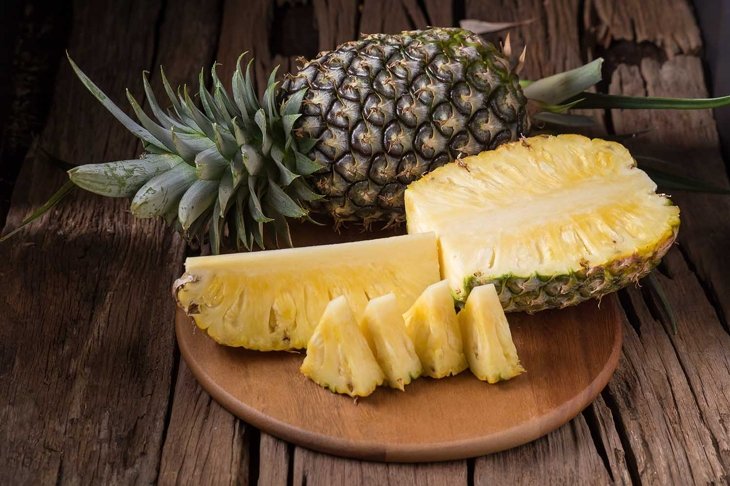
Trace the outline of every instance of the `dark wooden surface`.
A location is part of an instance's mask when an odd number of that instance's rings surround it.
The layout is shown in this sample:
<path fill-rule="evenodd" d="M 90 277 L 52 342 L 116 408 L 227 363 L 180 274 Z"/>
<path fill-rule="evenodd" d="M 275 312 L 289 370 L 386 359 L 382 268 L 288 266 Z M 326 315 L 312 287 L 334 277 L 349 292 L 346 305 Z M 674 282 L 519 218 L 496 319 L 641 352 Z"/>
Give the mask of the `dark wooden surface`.
<path fill-rule="evenodd" d="M 674 192 L 683 220 L 679 242 L 655 274 L 677 313 L 678 333 L 672 333 L 668 319 L 647 285 L 621 292 L 625 341 L 618 371 L 600 397 L 575 420 L 534 443 L 499 454 L 469 460 L 419 465 L 370 463 L 327 456 L 281 442 L 232 417 L 202 391 L 178 356 L 173 332 L 174 306 L 168 285 L 181 270 L 187 248 L 159 222 L 136 221 L 127 213 L 127 202 L 106 200 L 79 192 L 0 249 L 0 484 L 150 483 L 373 484 L 725 484 L 730 474 L 730 257 L 730 197 Z M 655 95 L 702 96 L 708 93 L 702 67 L 702 39 L 688 1 L 534 0 L 313 0 L 305 2 L 226 0 L 217 3 L 200 1 L 60 2 L 54 7 L 35 1 L 3 3 L 0 84 L 0 214 L 9 230 L 64 182 L 64 173 L 42 155 L 44 150 L 75 164 L 135 157 L 141 147 L 84 90 L 63 59 L 63 48 L 120 104 L 125 86 L 141 98 L 140 70 L 151 70 L 153 83 L 159 88 L 156 66 L 162 63 L 174 83 L 195 81 L 198 69 L 219 60 L 223 77 L 229 75 L 238 53 L 248 49 L 255 54 L 259 80 L 275 63 L 292 70 L 297 55 L 308 56 L 364 33 L 453 24 L 463 17 L 500 21 L 534 18 L 535 22 L 512 30 L 513 47 L 529 46 L 524 76 L 533 78 L 578 65 L 599 55 L 607 58 L 605 91 Z M 598 113 L 605 133 L 624 133 L 650 128 L 631 148 L 671 159 L 675 170 L 729 188 L 712 112 L 624 112 Z"/>

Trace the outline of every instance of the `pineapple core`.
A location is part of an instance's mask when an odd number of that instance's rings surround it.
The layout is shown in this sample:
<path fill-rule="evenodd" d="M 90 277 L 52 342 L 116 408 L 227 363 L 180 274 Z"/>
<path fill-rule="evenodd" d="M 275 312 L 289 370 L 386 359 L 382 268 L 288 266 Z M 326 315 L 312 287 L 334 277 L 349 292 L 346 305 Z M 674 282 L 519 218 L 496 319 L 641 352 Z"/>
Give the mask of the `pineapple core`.
<path fill-rule="evenodd" d="M 307 346 L 307 354 L 300 369 L 303 374 L 319 385 L 337 393 L 346 394 L 354 397 L 370 395 L 383 381 L 385 377 L 359 326 L 345 297 L 340 295 L 329 303 Z"/>
<path fill-rule="evenodd" d="M 386 238 L 350 243 L 269 251 L 188 258 L 186 262 L 186 272 L 173 286 L 179 304 L 209 336 L 221 344 L 259 350 L 283 350 L 304 348 L 330 300 L 336 296 L 345 295 L 357 319 L 362 316 L 370 296 L 377 296 L 393 292 L 399 312 L 405 312 L 428 285 L 439 280 L 438 254 L 435 236 L 431 233 Z"/>
<path fill-rule="evenodd" d="M 394 294 L 391 293 L 371 300 L 366 307 L 363 317 L 360 323 L 360 327 L 381 368 L 384 372 L 389 386 L 401 390 L 414 379 L 420 376 L 422 367 L 411 340 L 406 331 L 405 323 Z"/>
<path fill-rule="evenodd" d="M 680 211 L 664 196 L 655 193 L 656 185 L 636 164 L 628 151 L 621 144 L 575 135 L 531 137 L 440 167 L 409 186 L 405 193 L 408 233 L 435 231 L 439 239 L 442 277 L 448 279 L 457 300 L 464 302 L 472 287 L 495 282 L 504 309 L 532 311 L 569 305 L 614 291 L 648 273 L 668 250 L 677 235 Z"/>
<path fill-rule="evenodd" d="M 414 344 L 416 352 L 423 366 L 423 375 L 435 378 L 441 378 L 459 373 L 468 367 L 463 350 L 462 339 L 453 299 L 447 281 L 443 280 L 428 287 L 408 311 L 404 315 L 407 331 Z"/>
<path fill-rule="evenodd" d="M 481 380 L 493 383 L 503 380 L 508 380 L 524 372 L 519 360 L 506 317 L 493 284 L 475 287 L 468 297 L 465 307 L 458 315 L 464 346 L 464 351 L 468 361 L 470 369 L 475 376 Z"/>

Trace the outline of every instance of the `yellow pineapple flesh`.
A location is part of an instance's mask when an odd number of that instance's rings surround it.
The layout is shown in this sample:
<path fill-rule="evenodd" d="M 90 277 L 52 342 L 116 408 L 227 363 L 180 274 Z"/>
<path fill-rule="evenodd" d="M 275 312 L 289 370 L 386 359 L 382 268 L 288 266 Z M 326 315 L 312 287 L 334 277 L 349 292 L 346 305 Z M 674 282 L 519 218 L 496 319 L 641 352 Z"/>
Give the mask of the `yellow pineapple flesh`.
<path fill-rule="evenodd" d="M 514 378 L 525 371 L 520 363 L 510 330 L 509 325 L 493 284 L 490 284 L 474 288 L 468 298 L 465 306 L 458 315 L 464 346 L 464 352 L 467 358 L 471 372 L 479 379 L 491 383 Z"/>
<path fill-rule="evenodd" d="M 440 378 L 458 374 L 469 366 L 464 355 L 461 333 L 448 281 L 444 280 L 430 286 L 421 294 L 413 305 L 404 315 L 407 330 L 423 367 L 423 375 L 435 378 Z"/>
<path fill-rule="evenodd" d="M 435 230 L 439 238 L 442 276 L 448 279 L 458 301 L 464 302 L 472 288 L 493 282 L 506 311 L 534 311 L 576 304 L 589 298 L 597 298 L 638 280 L 656 266 L 676 238 L 679 224 L 679 210 L 666 196 L 655 193 L 656 185 L 636 164 L 629 151 L 618 143 L 575 135 L 531 137 L 440 167 L 410 185 L 404 195 L 409 234 Z"/>
<path fill-rule="evenodd" d="M 319 385 L 337 393 L 363 397 L 369 395 L 384 381 L 385 377 L 369 346 L 345 297 L 340 295 L 328 304 L 307 346 L 307 354 L 300 369 L 303 374 Z"/>
<path fill-rule="evenodd" d="M 422 368 L 421 363 L 415 351 L 413 343 L 407 333 L 403 317 L 394 294 L 390 293 L 370 300 L 365 310 L 360 326 L 378 363 L 385 374 L 388 385 L 401 390 L 414 379 L 420 376 Z"/>
<path fill-rule="evenodd" d="M 439 280 L 438 251 L 434 233 L 393 237 L 350 243 L 258 252 L 187 258 L 185 275 L 176 281 L 173 289 L 180 306 L 208 335 L 221 344 L 259 350 L 284 350 L 305 348 L 330 299 L 345 295 L 357 319 L 361 318 L 370 297 L 393 293 L 400 311 L 405 312 L 428 285 Z"/>

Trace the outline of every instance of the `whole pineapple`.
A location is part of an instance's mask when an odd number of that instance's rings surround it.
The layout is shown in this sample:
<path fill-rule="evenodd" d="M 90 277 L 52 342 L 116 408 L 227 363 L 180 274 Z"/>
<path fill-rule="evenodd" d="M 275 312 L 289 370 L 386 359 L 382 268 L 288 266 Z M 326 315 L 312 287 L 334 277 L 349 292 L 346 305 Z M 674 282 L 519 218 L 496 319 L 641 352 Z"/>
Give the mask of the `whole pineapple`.
<path fill-rule="evenodd" d="M 526 100 L 506 58 L 493 45 L 485 43 L 476 35 L 462 29 L 431 29 L 393 35 L 375 34 L 345 44 L 306 63 L 296 75 L 288 76 L 282 86 L 282 97 L 287 98 L 306 88 L 301 117 L 295 126 L 299 132 L 319 141 L 308 155 L 323 167 L 309 177 L 315 188 L 324 198 L 320 206 L 338 221 L 382 221 L 399 222 L 404 219 L 403 193 L 406 186 L 431 170 L 459 157 L 475 154 L 516 138 L 527 131 Z"/>
<path fill-rule="evenodd" d="M 580 116 L 563 114 L 570 108 L 709 108 L 730 104 L 730 97 L 705 100 L 642 99 L 586 93 L 584 89 L 600 81 L 601 58 L 577 69 L 529 83 L 524 91 L 505 54 L 466 30 L 455 28 L 435 28 L 392 35 L 375 34 L 342 45 L 304 64 L 298 73 L 287 76 L 280 89 L 273 71 L 261 100 L 256 97 L 249 65 L 244 76 L 239 64 L 232 81 L 232 97 L 212 70 L 212 89 L 207 89 L 201 71 L 198 94 L 200 109 L 193 101 L 185 86 L 174 91 L 162 73 L 162 81 L 171 106 L 167 111 L 160 107 L 146 78 L 142 78 L 147 100 L 156 121 L 149 117 L 131 95 L 127 94 L 139 123 L 128 117 L 69 59 L 80 80 L 124 126 L 142 140 L 146 151 L 140 159 L 79 166 L 69 171 L 71 181 L 43 207 L 47 210 L 74 185 L 108 197 L 132 197 L 131 212 L 139 218 L 163 217 L 187 238 L 202 239 L 207 231 L 213 253 L 219 252 L 222 240 L 239 249 L 265 245 L 292 246 L 287 219 L 307 219 L 311 213 L 329 214 L 337 225 L 346 220 L 362 223 L 366 228 L 376 221 L 392 224 L 405 220 L 403 196 L 406 185 L 446 162 L 515 140 L 528 130 L 527 99 L 535 104 L 534 120 L 570 125 L 581 123 Z M 24 224 L 43 213 L 37 210 Z"/>
<path fill-rule="evenodd" d="M 394 35 L 375 34 L 342 45 L 304 64 L 298 74 L 288 75 L 279 89 L 273 72 L 261 101 L 256 97 L 249 67 L 244 74 L 239 65 L 233 78 L 231 97 L 212 69 L 213 89 L 206 89 L 201 71 L 198 109 L 184 86 L 175 93 L 163 75 L 162 80 L 171 105 L 170 110 L 161 109 L 145 77 L 145 92 L 156 122 L 127 94 L 140 124 L 127 117 L 71 60 L 72 66 L 85 85 L 129 130 L 142 139 L 146 152 L 141 159 L 79 166 L 69 172 L 75 185 L 108 197 L 132 197 L 131 212 L 139 218 L 162 216 L 190 239 L 208 232 L 213 252 L 217 252 L 225 234 L 240 247 L 265 246 L 268 226 L 272 228 L 277 246 L 291 246 L 287 218 L 308 218 L 310 212 L 330 214 L 336 225 L 344 221 L 359 222 L 367 226 L 378 220 L 390 225 L 405 219 L 403 196 L 406 185 L 433 169 L 463 155 L 471 155 L 514 139 L 527 130 L 526 100 L 504 54 L 472 33 L 458 28 L 437 28 Z"/>

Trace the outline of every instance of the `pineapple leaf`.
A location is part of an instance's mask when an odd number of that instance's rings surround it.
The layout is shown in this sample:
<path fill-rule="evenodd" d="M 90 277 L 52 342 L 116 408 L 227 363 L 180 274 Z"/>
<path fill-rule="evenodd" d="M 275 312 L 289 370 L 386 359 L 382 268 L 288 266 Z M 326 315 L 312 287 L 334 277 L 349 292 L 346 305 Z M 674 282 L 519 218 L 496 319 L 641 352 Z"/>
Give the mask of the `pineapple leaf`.
<path fill-rule="evenodd" d="M 280 112 L 284 118 L 289 115 L 299 115 L 304 96 L 305 96 L 307 91 L 305 87 L 287 98 L 282 104 Z"/>
<path fill-rule="evenodd" d="M 266 223 L 274 220 L 264 215 L 259 197 L 256 191 L 255 183 L 257 178 L 252 177 L 248 178 L 249 198 L 249 210 L 251 215 L 257 223 Z"/>
<path fill-rule="evenodd" d="M 199 179 L 211 181 L 218 181 L 229 166 L 228 161 L 221 155 L 216 147 L 212 147 L 210 148 L 198 153 L 195 159 L 196 172 Z"/>
<path fill-rule="evenodd" d="M 289 226 L 286 218 L 282 216 L 278 216 L 273 222 L 277 247 L 281 248 L 284 247 L 289 248 L 293 247 L 293 243 L 291 237 Z"/>
<path fill-rule="evenodd" d="M 304 209 L 296 202 L 281 188 L 276 183 L 269 181 L 269 189 L 266 194 L 266 200 L 269 206 L 275 209 L 277 213 L 290 218 L 300 218 L 306 215 L 307 211 Z"/>
<path fill-rule="evenodd" d="M 220 213 L 221 213 L 221 209 L 219 205 L 219 201 L 217 198 L 214 204 L 212 219 L 209 225 L 209 239 L 211 251 L 212 254 L 220 254 L 220 240 L 223 229 L 224 220 Z"/>
<path fill-rule="evenodd" d="M 237 193 L 235 204 L 236 209 L 234 216 L 236 229 L 237 241 L 243 244 L 244 248 L 249 251 L 252 249 L 252 234 L 246 230 L 245 217 L 245 213 L 244 208 L 246 195 L 242 190 Z"/>
<path fill-rule="evenodd" d="M 184 89 L 184 98 L 185 102 L 184 104 L 198 127 L 210 140 L 214 139 L 214 135 L 211 121 L 195 106 L 188 94 L 186 89 Z"/>
<path fill-rule="evenodd" d="M 160 66 L 160 72 L 163 85 L 165 91 L 173 107 L 179 114 L 180 110 L 180 105 L 174 91 L 169 83 L 169 82 L 165 75 L 164 70 L 162 66 Z"/>
<path fill-rule="evenodd" d="M 294 173 L 287 168 L 283 163 L 284 159 L 284 153 L 278 146 L 274 145 L 271 149 L 271 155 L 272 159 L 275 163 L 279 171 L 281 180 L 281 184 L 285 187 L 290 185 L 292 181 L 299 177 L 299 175 Z"/>
<path fill-rule="evenodd" d="M 231 201 L 231 197 L 234 193 L 236 189 L 233 182 L 233 177 L 231 171 L 225 171 L 220 180 L 218 190 L 218 206 L 220 210 L 217 214 L 223 219 Z"/>
<path fill-rule="evenodd" d="M 93 193 L 108 197 L 132 197 L 146 181 L 157 175 L 170 169 L 176 165 L 184 162 L 178 156 L 171 154 L 163 155 L 147 155 L 145 158 L 110 162 L 98 164 L 87 164 L 74 167 L 68 171 L 69 179 L 79 187 Z"/>
<path fill-rule="evenodd" d="M 524 94 L 529 99 L 539 101 L 549 105 L 555 105 L 567 100 L 579 94 L 582 96 L 583 91 L 601 81 L 601 70 L 603 59 L 598 57 L 597 59 L 581 67 L 560 73 L 535 81 L 524 87 Z"/>
<path fill-rule="evenodd" d="M 533 117 L 534 120 L 543 122 L 545 123 L 562 127 L 590 127 L 595 125 L 595 119 L 581 115 L 566 114 L 546 112 L 540 112 Z"/>
<path fill-rule="evenodd" d="M 304 201 L 309 202 L 320 200 L 325 197 L 316 193 L 310 188 L 308 184 L 301 179 L 296 179 L 298 180 L 293 181 L 291 185 L 292 190 L 295 196 Z"/>
<path fill-rule="evenodd" d="M 579 94 L 580 98 L 573 108 L 580 109 L 591 109 L 595 108 L 614 109 L 675 109 L 679 110 L 690 109 L 709 109 L 730 106 L 730 95 L 721 97 L 711 98 L 700 98 L 696 99 L 686 98 L 644 97 L 639 97 L 585 92 Z"/>
<path fill-rule="evenodd" d="M 217 199 L 218 182 L 211 180 L 196 180 L 187 190 L 182 197 L 178 205 L 178 218 L 184 230 L 188 230 L 195 221 L 207 210 L 214 204 Z"/>
<path fill-rule="evenodd" d="M 137 117 L 144 127 L 158 139 L 163 143 L 165 147 L 171 151 L 175 151 L 175 147 L 172 141 L 171 135 L 169 131 L 157 124 L 147 116 L 129 90 L 126 90 L 126 95 Z"/>
<path fill-rule="evenodd" d="M 459 24 L 461 28 L 465 29 L 477 34 L 484 34 L 498 32 L 515 27 L 530 24 L 536 20 L 533 18 L 519 21 L 507 22 L 489 22 L 473 19 L 465 19 L 460 21 Z"/>
<path fill-rule="evenodd" d="M 308 157 L 299 152 L 295 151 L 294 153 L 296 162 L 296 169 L 298 173 L 306 176 L 318 171 L 324 167 L 323 165 Z"/>
<path fill-rule="evenodd" d="M 159 105 L 149 82 L 146 72 L 143 72 L 143 85 L 146 97 L 152 111 L 159 123 L 163 125 L 163 127 L 169 129 L 173 127 L 181 128 L 185 129 L 186 127 L 165 113 L 165 111 L 161 109 Z"/>
<path fill-rule="evenodd" d="M 68 60 L 77 76 L 93 96 L 123 125 L 133 134 L 147 143 L 158 147 L 164 149 L 165 145 L 149 132 L 149 131 L 138 124 L 128 116 L 112 101 L 108 97 L 103 91 L 86 76 L 67 53 Z"/>
<path fill-rule="evenodd" d="M 22 220 L 20 225 L 16 228 L 0 238 L 0 243 L 4 242 L 22 230 L 26 226 L 42 216 L 44 214 L 55 206 L 77 186 L 70 180 L 69 180 L 41 206 L 32 212 Z"/>

